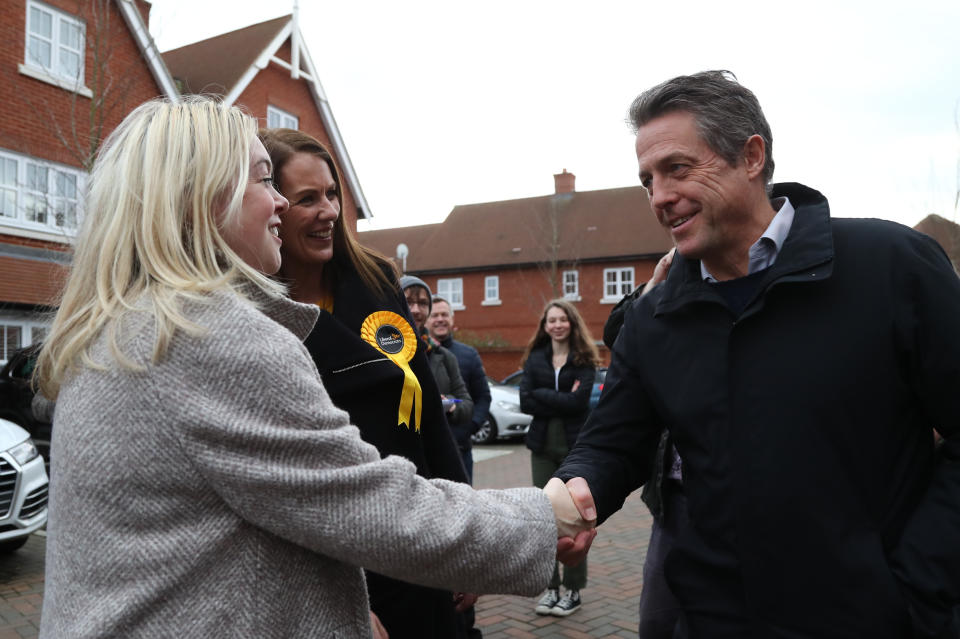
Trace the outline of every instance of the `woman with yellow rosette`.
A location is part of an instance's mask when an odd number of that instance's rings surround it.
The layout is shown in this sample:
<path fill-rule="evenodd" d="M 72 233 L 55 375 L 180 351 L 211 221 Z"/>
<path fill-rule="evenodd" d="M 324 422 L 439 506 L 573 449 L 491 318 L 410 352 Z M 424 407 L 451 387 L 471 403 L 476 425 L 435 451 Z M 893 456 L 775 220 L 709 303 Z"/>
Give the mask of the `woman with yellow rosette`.
<path fill-rule="evenodd" d="M 330 153 L 321 143 L 303 132 L 287 129 L 261 129 L 260 136 L 272 160 L 278 189 L 291 202 L 280 227 L 282 265 L 277 277 L 289 286 L 290 295 L 295 301 L 317 304 L 323 310 L 306 343 L 334 405 L 348 412 L 363 439 L 377 447 L 383 457 L 399 454 L 413 462 L 422 477 L 467 481 L 460 456 L 444 416 L 439 392 L 429 371 L 428 362 L 399 286 L 398 275 L 389 260 L 358 244 L 341 217 L 342 189 L 339 175 Z M 393 639 L 408 637 L 444 639 L 455 636 L 454 593 L 404 583 L 367 570 L 367 581 L 371 607 Z"/>

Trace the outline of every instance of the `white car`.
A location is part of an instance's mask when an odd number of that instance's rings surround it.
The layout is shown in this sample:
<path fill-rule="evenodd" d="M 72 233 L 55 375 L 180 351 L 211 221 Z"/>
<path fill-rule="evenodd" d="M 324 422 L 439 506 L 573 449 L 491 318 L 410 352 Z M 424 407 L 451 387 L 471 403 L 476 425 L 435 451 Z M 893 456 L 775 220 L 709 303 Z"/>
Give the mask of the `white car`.
<path fill-rule="evenodd" d="M 525 436 L 533 417 L 520 411 L 519 393 L 516 387 L 504 385 L 488 379 L 491 395 L 491 402 L 488 420 L 481 427 L 471 438 L 474 443 L 492 443 L 500 438 Z"/>
<path fill-rule="evenodd" d="M 30 534 L 44 526 L 47 520 L 48 479 L 43 460 L 26 430 L 9 421 L 0 418 L 0 554 L 14 551 L 25 544 Z"/>

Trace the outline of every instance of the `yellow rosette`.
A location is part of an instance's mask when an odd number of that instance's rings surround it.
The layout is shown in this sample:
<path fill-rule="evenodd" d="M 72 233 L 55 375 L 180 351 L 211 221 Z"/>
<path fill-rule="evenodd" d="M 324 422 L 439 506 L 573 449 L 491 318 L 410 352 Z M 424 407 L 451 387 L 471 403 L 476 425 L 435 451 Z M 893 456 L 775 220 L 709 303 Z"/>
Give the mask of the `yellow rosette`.
<path fill-rule="evenodd" d="M 403 371 L 404 379 L 398 413 L 398 424 L 410 427 L 411 417 L 415 408 L 415 430 L 420 431 L 422 407 L 422 391 L 419 382 L 409 366 L 409 362 L 413 357 L 417 348 L 417 339 L 415 331 L 403 317 L 390 311 L 378 311 L 368 316 L 361 325 L 360 332 L 361 338 L 387 357 Z"/>

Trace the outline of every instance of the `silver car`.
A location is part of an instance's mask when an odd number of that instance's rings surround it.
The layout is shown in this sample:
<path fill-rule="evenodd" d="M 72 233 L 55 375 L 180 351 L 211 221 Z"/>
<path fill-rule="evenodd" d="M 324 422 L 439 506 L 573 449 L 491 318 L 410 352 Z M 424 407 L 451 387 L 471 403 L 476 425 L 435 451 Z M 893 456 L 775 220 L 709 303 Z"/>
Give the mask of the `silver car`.
<path fill-rule="evenodd" d="M 517 387 L 500 384 L 488 378 L 491 395 L 491 402 L 488 420 L 481 427 L 472 437 L 472 441 L 478 444 L 482 443 L 486 444 L 495 442 L 498 438 L 515 437 L 522 437 L 527 431 L 533 416 L 520 412 L 519 393 Z"/>
<path fill-rule="evenodd" d="M 0 419 L 0 553 L 12 552 L 25 544 L 30 534 L 44 526 L 47 520 L 47 503 L 48 481 L 43 459 L 39 454 L 27 431 L 10 421 Z"/>

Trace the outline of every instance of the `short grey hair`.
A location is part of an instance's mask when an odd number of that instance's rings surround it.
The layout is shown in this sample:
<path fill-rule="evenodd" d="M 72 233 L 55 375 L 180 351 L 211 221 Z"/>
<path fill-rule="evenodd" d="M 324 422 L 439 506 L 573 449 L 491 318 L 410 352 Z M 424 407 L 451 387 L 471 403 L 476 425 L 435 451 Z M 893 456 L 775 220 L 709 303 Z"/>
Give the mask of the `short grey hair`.
<path fill-rule="evenodd" d="M 755 94 L 739 83 L 732 71 L 714 70 L 673 78 L 643 92 L 633 102 L 629 110 L 628 119 L 635 132 L 652 120 L 671 112 L 680 111 L 690 113 L 695 119 L 701 137 L 711 149 L 733 166 L 741 158 L 745 142 L 753 135 L 760 135 L 765 145 L 765 162 L 762 173 L 765 185 L 770 185 L 775 167 L 772 152 L 772 133 Z"/>

